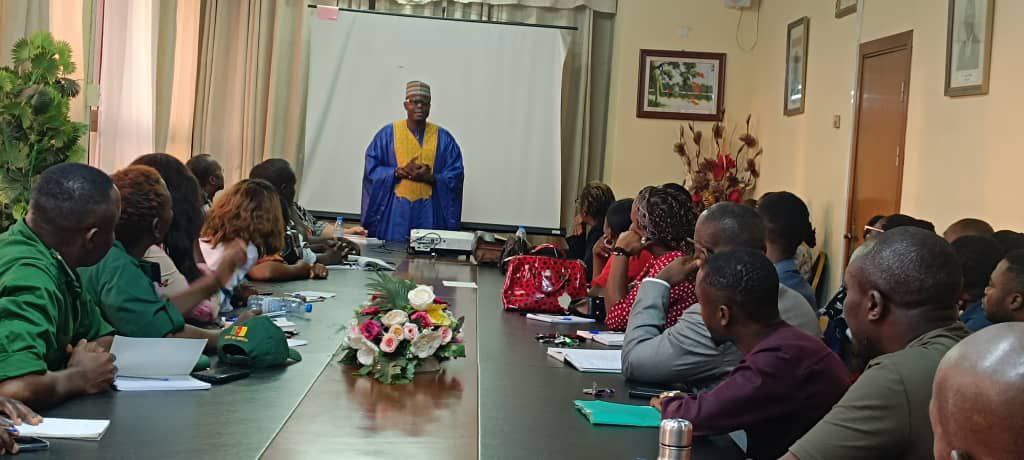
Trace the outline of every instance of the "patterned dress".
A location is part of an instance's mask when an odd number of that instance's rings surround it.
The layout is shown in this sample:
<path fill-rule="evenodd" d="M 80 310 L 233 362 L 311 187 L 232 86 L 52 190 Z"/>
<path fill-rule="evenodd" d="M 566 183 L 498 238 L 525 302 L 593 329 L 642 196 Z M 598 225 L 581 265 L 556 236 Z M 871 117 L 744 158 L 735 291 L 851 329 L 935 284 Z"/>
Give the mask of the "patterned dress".
<path fill-rule="evenodd" d="M 668 265 L 677 258 L 685 256 L 682 251 L 672 251 L 659 257 L 654 258 L 641 273 L 634 283 L 629 287 L 629 293 L 607 311 L 606 324 L 609 330 L 622 331 L 626 329 L 630 313 L 639 291 L 641 283 L 646 278 L 655 277 Z M 666 321 L 663 327 L 667 329 L 675 324 L 686 309 L 698 302 L 695 293 L 695 286 L 692 279 L 675 286 L 670 290 L 668 310 L 666 316 Z"/>

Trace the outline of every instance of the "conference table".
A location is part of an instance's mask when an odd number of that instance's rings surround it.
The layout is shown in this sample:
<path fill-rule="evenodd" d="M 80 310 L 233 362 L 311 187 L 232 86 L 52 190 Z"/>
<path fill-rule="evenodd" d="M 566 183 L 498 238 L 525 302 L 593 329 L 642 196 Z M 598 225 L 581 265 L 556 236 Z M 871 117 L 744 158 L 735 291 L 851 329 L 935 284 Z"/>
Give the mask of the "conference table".
<path fill-rule="evenodd" d="M 658 429 L 593 425 L 572 406 L 575 399 L 592 399 L 581 391 L 595 384 L 616 389 L 608 401 L 644 405 L 647 401 L 628 398 L 629 383 L 619 374 L 583 374 L 545 355 L 548 345 L 535 341 L 537 333 L 574 333 L 578 325 L 557 325 L 528 320 L 518 313 L 501 311 L 500 294 L 503 278 L 495 267 L 481 267 L 459 260 L 414 256 L 380 247 L 366 252 L 397 265 L 396 276 L 435 286 L 435 294 L 451 303 L 453 312 L 466 318 L 464 329 L 467 358 L 445 362 L 440 372 L 418 374 L 410 385 L 383 385 L 368 377 L 353 376 L 355 369 L 338 364 L 336 354 L 354 309 L 367 299 L 366 285 L 374 273 L 351 270 L 332 270 L 329 279 L 260 285 L 277 293 L 311 290 L 334 292 L 337 296 L 315 305 L 311 318 L 291 318 L 307 345 L 297 347 L 304 359 L 287 367 L 254 371 L 251 377 L 204 391 L 116 392 L 78 398 L 42 413 L 46 417 L 106 419 L 112 423 L 100 441 L 52 440 L 50 450 L 22 454 L 23 458 L 128 459 L 192 458 L 241 459 L 401 458 L 418 459 L 656 459 Z M 742 459 L 743 453 L 728 436 L 694 438 L 693 459 Z M 479 288 L 443 287 L 443 281 L 475 282 Z"/>

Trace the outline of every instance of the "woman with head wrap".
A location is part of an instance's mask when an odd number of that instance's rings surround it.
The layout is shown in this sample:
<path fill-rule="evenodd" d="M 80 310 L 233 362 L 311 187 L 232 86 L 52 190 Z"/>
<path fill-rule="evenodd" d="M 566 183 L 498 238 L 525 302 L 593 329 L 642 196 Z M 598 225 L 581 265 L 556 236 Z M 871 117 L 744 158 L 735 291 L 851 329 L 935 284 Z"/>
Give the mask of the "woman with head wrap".
<path fill-rule="evenodd" d="M 697 216 L 690 203 L 684 195 L 673 189 L 662 187 L 648 187 L 641 191 L 633 205 L 633 228 L 621 234 L 612 250 L 611 268 L 606 288 L 606 305 L 610 306 L 607 311 L 606 324 L 610 330 L 625 330 L 631 310 L 639 289 L 639 283 L 628 283 L 628 259 L 647 249 L 653 258 L 636 278 L 640 280 L 657 275 L 663 268 L 677 258 L 694 253 L 691 244 Z M 672 288 L 670 292 L 669 308 L 664 327 L 672 327 L 685 309 L 697 302 L 692 280 Z"/>

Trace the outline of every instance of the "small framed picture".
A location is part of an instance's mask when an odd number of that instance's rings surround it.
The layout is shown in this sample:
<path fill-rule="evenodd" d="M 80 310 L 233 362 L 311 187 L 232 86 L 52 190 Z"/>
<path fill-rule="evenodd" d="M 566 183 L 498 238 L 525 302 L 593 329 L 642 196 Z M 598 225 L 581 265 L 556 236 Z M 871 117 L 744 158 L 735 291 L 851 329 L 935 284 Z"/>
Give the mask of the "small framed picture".
<path fill-rule="evenodd" d="M 983 95 L 988 93 L 991 53 L 994 0 L 949 0 L 945 86 L 945 96 Z"/>
<path fill-rule="evenodd" d="M 726 53 L 721 53 L 641 49 L 640 60 L 636 117 L 641 118 L 653 118 L 710 121 L 721 121 L 724 116 L 724 94 Z"/>
<path fill-rule="evenodd" d="M 835 0 L 835 18 L 841 18 L 847 16 L 856 12 L 858 0 Z"/>
<path fill-rule="evenodd" d="M 792 22 L 788 25 L 786 55 L 786 74 L 784 92 L 784 115 L 789 116 L 803 113 L 805 108 L 807 62 L 809 31 L 809 18 L 805 16 Z"/>

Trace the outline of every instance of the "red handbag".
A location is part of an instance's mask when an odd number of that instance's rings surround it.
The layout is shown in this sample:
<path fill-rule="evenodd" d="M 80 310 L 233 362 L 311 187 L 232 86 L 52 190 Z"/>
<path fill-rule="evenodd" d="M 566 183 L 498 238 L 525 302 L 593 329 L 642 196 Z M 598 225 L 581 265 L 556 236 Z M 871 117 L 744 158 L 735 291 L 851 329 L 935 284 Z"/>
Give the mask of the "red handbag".
<path fill-rule="evenodd" d="M 505 310 L 513 310 L 526 312 L 562 314 L 566 311 L 559 299 L 566 295 L 571 302 L 587 297 L 586 267 L 581 261 L 564 259 L 560 250 L 551 244 L 538 246 L 528 255 L 515 256 L 507 259 L 507 272 L 502 293 L 502 299 Z M 559 257 L 544 256 L 537 253 L 554 251 Z"/>

